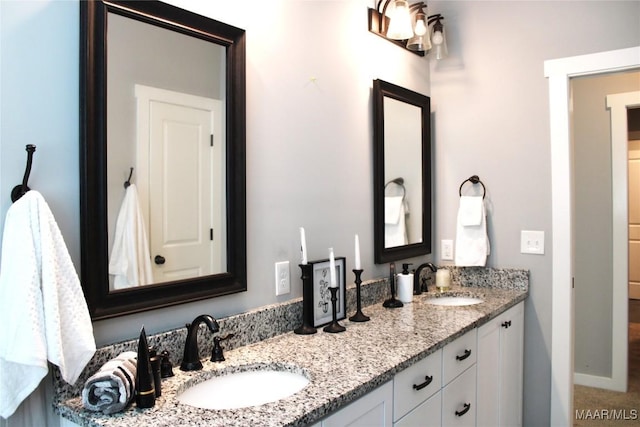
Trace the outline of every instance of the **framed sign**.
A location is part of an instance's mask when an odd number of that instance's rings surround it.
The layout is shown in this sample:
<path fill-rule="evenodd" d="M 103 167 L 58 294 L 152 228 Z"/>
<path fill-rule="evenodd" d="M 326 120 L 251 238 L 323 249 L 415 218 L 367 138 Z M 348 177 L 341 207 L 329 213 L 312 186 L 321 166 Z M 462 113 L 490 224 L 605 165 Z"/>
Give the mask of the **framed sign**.
<path fill-rule="evenodd" d="M 312 277 L 313 295 L 311 307 L 313 317 L 310 322 L 315 328 L 329 323 L 333 320 L 332 317 L 331 292 L 329 291 L 330 283 L 330 262 L 328 258 L 324 260 L 308 262 L 312 265 Z M 335 257 L 336 279 L 338 288 L 336 305 L 337 321 L 346 318 L 346 273 L 345 271 L 346 261 L 345 257 Z"/>

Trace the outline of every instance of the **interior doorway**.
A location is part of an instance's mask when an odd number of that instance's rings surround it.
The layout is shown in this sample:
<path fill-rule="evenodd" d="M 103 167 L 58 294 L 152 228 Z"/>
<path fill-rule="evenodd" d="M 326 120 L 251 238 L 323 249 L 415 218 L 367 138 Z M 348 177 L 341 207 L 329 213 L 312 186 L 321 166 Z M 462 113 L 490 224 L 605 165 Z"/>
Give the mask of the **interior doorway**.
<path fill-rule="evenodd" d="M 551 398 L 550 425 L 572 425 L 574 417 L 573 408 L 573 330 L 574 326 L 573 281 L 572 197 L 572 160 L 571 156 L 569 82 L 570 78 L 580 75 L 599 74 L 621 70 L 636 69 L 640 67 L 640 45 L 636 47 L 592 54 L 546 61 L 544 65 L 544 73 L 549 83 L 550 136 L 551 146 L 553 253 L 552 298 Z"/>

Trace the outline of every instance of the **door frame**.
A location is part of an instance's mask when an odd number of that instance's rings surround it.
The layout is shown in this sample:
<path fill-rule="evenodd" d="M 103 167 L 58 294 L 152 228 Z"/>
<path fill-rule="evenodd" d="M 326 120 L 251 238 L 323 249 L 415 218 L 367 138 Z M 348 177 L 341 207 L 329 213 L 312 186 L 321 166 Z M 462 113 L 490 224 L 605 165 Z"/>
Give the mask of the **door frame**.
<path fill-rule="evenodd" d="M 613 311 L 612 324 L 613 332 L 611 389 L 619 391 L 627 391 L 628 374 L 628 334 L 614 333 L 618 331 L 627 331 L 628 327 L 628 232 L 628 129 L 627 108 L 640 106 L 640 91 L 634 91 L 625 93 L 607 95 L 607 106 L 610 110 L 611 119 L 612 167 L 613 235 Z"/>
<path fill-rule="evenodd" d="M 573 172 L 571 150 L 570 115 L 570 97 L 569 82 L 572 77 L 621 71 L 640 67 L 640 45 L 636 47 L 544 61 L 544 74 L 549 83 L 549 100 L 552 186 L 552 227 L 553 231 L 552 248 L 552 324 L 550 425 L 573 425 L 573 368 L 574 356 L 573 343 L 574 321 L 573 288 L 573 214 L 572 210 L 573 190 Z"/>

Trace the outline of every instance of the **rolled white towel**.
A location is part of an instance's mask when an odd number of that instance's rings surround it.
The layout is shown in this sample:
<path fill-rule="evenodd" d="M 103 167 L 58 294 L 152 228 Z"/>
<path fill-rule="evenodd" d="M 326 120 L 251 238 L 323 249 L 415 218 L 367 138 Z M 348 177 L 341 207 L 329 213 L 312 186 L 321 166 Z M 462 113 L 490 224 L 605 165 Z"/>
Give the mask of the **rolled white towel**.
<path fill-rule="evenodd" d="M 122 353 L 115 358 L 106 363 L 93 375 L 86 381 L 82 393 L 82 398 L 83 406 L 88 410 L 110 414 L 121 411 L 126 407 L 134 396 L 137 361 L 137 353 L 132 351 Z"/>

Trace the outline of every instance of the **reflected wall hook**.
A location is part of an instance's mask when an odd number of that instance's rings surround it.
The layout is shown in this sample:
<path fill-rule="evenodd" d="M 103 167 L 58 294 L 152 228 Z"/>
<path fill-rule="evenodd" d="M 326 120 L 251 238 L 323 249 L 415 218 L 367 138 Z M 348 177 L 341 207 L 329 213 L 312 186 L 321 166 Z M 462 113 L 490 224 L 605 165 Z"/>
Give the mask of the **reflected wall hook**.
<path fill-rule="evenodd" d="M 15 186 L 12 190 L 11 194 L 11 198 L 12 202 L 16 201 L 31 189 L 27 186 L 32 164 L 33 154 L 36 150 L 36 146 L 31 144 L 26 144 L 27 158 L 27 162 L 22 184 Z"/>
<path fill-rule="evenodd" d="M 124 182 L 124 187 L 125 189 L 129 187 L 131 183 L 131 180 L 134 168 L 132 167 L 131 166 L 128 179 Z"/>
<path fill-rule="evenodd" d="M 482 186 L 483 190 L 483 199 L 485 198 L 486 192 L 486 188 L 480 179 L 477 175 L 473 175 L 467 179 L 462 182 L 459 189 L 459 195 L 461 198 L 462 194 L 462 189 L 464 185 L 466 182 L 470 182 L 475 185 L 479 183 Z"/>

